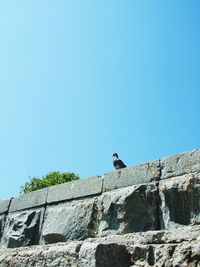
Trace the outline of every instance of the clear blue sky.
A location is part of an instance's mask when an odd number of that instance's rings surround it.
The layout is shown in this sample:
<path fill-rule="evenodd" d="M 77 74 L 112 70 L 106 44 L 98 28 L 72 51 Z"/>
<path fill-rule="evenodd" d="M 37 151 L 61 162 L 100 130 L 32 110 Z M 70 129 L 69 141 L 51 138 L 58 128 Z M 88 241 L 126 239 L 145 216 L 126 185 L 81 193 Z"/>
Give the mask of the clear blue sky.
<path fill-rule="evenodd" d="M 0 174 L 1 183 L 0 199 L 19 196 L 20 187 L 28 180 L 28 176 L 40 176 L 51 171 L 72 171 L 84 178 L 105 173 L 113 170 L 111 154 L 116 151 L 125 162 L 129 166 L 177 153 L 198 148 L 200 143 L 200 2 L 196 0 L 143 1 L 139 0 L 120 1 L 116 0 L 87 1 L 65 0 L 29 0 L 14 1 L 0 1 L 0 31 L 1 35 L 0 50 Z"/>

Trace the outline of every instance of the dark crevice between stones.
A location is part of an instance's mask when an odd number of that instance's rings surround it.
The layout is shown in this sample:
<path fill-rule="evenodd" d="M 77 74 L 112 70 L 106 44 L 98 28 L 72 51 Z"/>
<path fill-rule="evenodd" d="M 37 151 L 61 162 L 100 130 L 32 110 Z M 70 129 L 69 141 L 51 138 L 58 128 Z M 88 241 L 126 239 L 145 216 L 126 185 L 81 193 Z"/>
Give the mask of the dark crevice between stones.
<path fill-rule="evenodd" d="M 77 244 L 77 246 L 75 250 L 76 254 L 76 258 L 78 261 L 79 257 L 79 254 L 82 244 Z"/>
<path fill-rule="evenodd" d="M 99 224 L 98 219 L 98 206 L 95 200 L 93 206 L 92 210 L 93 209 L 90 222 L 88 226 L 88 237 L 94 238 L 96 235 L 98 231 Z"/>
<path fill-rule="evenodd" d="M 161 179 L 162 173 L 161 161 L 159 158 L 159 164 L 158 166 L 159 170 L 159 174 L 158 179 L 155 183 L 156 187 L 156 192 L 157 190 L 156 195 L 157 199 L 156 200 L 156 230 L 161 230 L 161 226 L 162 224 L 161 219 L 162 221 L 161 217 L 162 219 L 161 212 L 162 214 L 161 209 L 161 200 L 159 192 L 159 183 Z"/>
<path fill-rule="evenodd" d="M 189 192 L 182 191 L 178 191 L 178 189 L 176 188 L 171 188 L 166 192 L 164 193 L 165 197 L 166 204 L 169 208 L 170 214 L 170 219 L 176 223 L 184 225 L 189 225 L 190 223 L 190 199 L 188 193 Z"/>
<path fill-rule="evenodd" d="M 161 230 L 161 226 L 162 224 L 161 219 L 162 221 L 161 210 L 161 200 L 159 192 L 159 182 L 156 182 L 156 188 L 157 186 L 156 192 L 157 190 L 156 196 L 157 200 L 156 198 L 156 230 Z"/>
<path fill-rule="evenodd" d="M 176 245 L 171 245 L 173 246 L 170 246 L 168 253 L 171 258 L 172 258 L 173 255 L 175 251 L 176 247 Z"/>
<path fill-rule="evenodd" d="M 47 201 L 49 190 L 47 187 L 46 201 L 45 199 L 44 209 L 43 216 L 41 223 L 40 232 L 39 234 L 40 238 L 39 243 L 43 240 L 41 239 L 45 240 L 44 239 L 42 235 L 42 231 L 45 219 L 45 216 L 48 204 L 47 205 Z"/>
<path fill-rule="evenodd" d="M 4 217 L 4 221 L 2 227 L 0 235 L 0 239 L 3 235 L 3 234 L 6 222 L 9 211 L 11 204 L 13 198 L 11 198 L 9 202 L 8 208 L 7 211 L 3 214 L 2 215 L 6 216 Z"/>
<path fill-rule="evenodd" d="M 100 196 L 103 192 L 104 188 L 104 176 L 99 176 L 102 181 L 101 191 Z"/>
<path fill-rule="evenodd" d="M 131 256 L 128 252 L 126 248 L 127 247 L 123 245 L 113 244 L 102 244 L 98 245 L 95 253 L 96 265 L 94 266 L 99 267 L 127 267 L 132 266 Z"/>
<path fill-rule="evenodd" d="M 147 261 L 150 266 L 154 266 L 155 262 L 154 251 L 153 246 L 149 246 L 147 257 Z"/>
<path fill-rule="evenodd" d="M 66 242 L 66 237 L 65 239 L 64 235 L 56 233 L 50 233 L 52 234 L 48 234 L 42 237 L 44 238 L 46 244 L 52 244 L 60 242 Z"/>

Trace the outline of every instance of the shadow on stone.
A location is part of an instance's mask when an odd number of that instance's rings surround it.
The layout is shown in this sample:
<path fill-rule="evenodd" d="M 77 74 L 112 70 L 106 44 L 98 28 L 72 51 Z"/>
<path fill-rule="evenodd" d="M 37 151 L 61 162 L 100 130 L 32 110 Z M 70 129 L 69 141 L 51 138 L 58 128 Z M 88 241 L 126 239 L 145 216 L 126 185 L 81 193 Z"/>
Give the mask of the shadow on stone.
<path fill-rule="evenodd" d="M 127 247 L 123 245 L 111 244 L 101 244 L 97 246 L 97 249 L 95 254 L 96 262 L 96 267 L 127 267 L 131 266 L 131 257 L 129 253 L 127 252 L 126 248 Z"/>
<path fill-rule="evenodd" d="M 41 213 L 40 209 L 36 211 L 26 211 L 20 214 L 10 214 L 7 220 L 6 225 L 4 230 L 4 234 L 2 238 L 2 245 L 3 247 L 12 248 L 23 246 L 27 246 L 34 245 L 38 244 L 39 240 L 39 234 Z"/>
<path fill-rule="evenodd" d="M 175 222 L 176 223 L 180 224 L 187 225 L 190 223 L 190 209 L 191 205 L 190 198 L 188 192 L 184 191 L 178 191 L 178 189 L 176 188 L 172 188 L 165 193 L 165 198 L 166 204 L 168 207 L 170 211 L 170 220 Z"/>
<path fill-rule="evenodd" d="M 66 240 L 65 236 L 61 235 L 63 234 L 54 233 L 56 234 L 50 233 L 52 234 L 48 234 L 44 236 L 45 243 L 47 244 L 51 244 L 59 242 L 65 242 Z"/>

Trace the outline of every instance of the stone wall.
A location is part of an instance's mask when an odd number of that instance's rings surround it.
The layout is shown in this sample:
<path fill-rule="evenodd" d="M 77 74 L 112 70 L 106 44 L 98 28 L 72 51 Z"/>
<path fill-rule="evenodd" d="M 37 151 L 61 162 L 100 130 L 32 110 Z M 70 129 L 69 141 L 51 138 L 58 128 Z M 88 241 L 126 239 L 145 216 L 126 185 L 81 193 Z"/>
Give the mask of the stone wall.
<path fill-rule="evenodd" d="M 0 266 L 4 267 L 11 266 L 90 266 L 114 267 L 133 266 L 200 266 L 200 240 L 199 235 L 200 227 L 200 150 L 193 151 L 146 163 L 99 176 L 83 180 L 66 183 L 26 194 L 18 198 L 0 201 L 0 239 L 1 249 Z"/>

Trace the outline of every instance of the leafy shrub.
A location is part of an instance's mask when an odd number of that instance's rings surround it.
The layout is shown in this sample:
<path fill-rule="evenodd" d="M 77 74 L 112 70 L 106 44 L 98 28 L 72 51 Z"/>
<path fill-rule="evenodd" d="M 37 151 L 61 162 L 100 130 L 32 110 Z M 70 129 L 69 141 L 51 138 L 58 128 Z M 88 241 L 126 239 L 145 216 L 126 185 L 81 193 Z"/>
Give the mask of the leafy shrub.
<path fill-rule="evenodd" d="M 33 191 L 47 187 L 71 181 L 80 179 L 79 176 L 75 175 L 74 173 L 66 172 L 62 173 L 58 172 L 51 172 L 46 175 L 41 177 L 42 178 L 36 177 L 30 178 L 29 177 L 30 181 L 25 183 L 25 185 L 21 187 L 21 191 L 20 192 L 21 194 Z"/>

